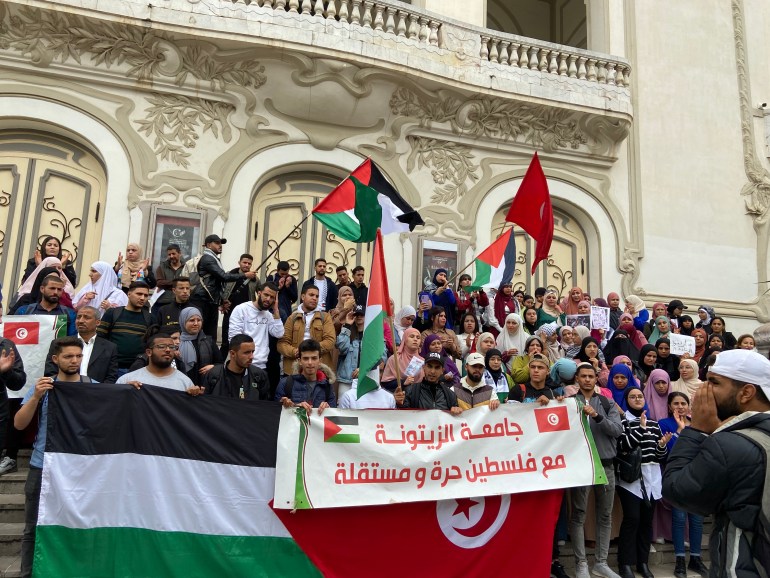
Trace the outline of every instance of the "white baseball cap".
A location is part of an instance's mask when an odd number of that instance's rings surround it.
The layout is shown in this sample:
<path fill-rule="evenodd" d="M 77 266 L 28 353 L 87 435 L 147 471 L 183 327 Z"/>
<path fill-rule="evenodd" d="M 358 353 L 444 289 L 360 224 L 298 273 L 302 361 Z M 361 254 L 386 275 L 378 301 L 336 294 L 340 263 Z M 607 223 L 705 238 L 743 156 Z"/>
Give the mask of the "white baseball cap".
<path fill-rule="evenodd" d="M 477 352 L 469 354 L 466 360 L 466 366 L 474 365 L 478 365 L 485 366 L 485 360 L 484 356 Z"/>
<path fill-rule="evenodd" d="M 770 397 L 770 361 L 762 355 L 754 351 L 739 349 L 735 349 L 719 353 L 715 363 L 708 369 L 711 373 L 748 383 L 756 385 L 762 388 L 766 396 Z"/>

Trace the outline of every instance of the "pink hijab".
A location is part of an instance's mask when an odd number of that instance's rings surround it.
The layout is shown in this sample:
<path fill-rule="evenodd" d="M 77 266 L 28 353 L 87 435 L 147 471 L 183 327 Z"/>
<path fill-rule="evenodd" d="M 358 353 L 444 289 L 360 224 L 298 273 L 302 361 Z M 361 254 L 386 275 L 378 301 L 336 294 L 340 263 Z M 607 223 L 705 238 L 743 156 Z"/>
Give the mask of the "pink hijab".
<path fill-rule="evenodd" d="M 381 378 L 382 382 L 397 380 L 394 363 L 398 363 L 400 370 L 402 383 L 406 376 L 404 374 L 413 357 L 424 359 L 416 353 L 410 353 L 406 348 L 407 338 L 413 334 L 420 335 L 420 331 L 412 327 L 405 329 L 402 340 L 398 347 L 397 353 L 389 358 L 387 362 Z M 415 383 L 421 382 L 424 377 L 424 372 L 422 368 L 414 378 Z"/>
<path fill-rule="evenodd" d="M 647 406 L 649 408 L 648 417 L 657 421 L 659 421 L 668 417 L 668 396 L 672 389 L 668 373 L 662 369 L 654 369 L 650 374 L 644 390 L 644 395 Z M 662 380 L 668 384 L 667 391 L 662 395 L 658 393 L 654 386 L 654 383 Z"/>

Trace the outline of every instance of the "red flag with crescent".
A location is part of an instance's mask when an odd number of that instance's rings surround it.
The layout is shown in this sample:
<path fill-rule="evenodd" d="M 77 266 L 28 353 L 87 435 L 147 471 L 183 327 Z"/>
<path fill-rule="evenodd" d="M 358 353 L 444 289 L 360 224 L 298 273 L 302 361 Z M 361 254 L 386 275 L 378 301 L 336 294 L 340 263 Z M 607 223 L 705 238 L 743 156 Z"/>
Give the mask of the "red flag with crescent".
<path fill-rule="evenodd" d="M 549 575 L 552 558 L 552 540 L 563 494 L 562 489 L 542 492 L 395 504 L 390 505 L 297 510 L 273 509 L 297 543 L 326 578 L 391 578 L 395 576 L 513 576 L 519 578 L 541 578 Z"/>

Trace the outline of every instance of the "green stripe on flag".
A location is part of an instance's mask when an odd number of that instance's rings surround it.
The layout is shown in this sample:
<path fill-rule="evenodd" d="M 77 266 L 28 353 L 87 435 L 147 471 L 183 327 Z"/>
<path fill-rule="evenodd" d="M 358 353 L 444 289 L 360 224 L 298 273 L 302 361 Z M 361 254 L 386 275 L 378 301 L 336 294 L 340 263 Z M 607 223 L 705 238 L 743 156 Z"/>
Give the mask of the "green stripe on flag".
<path fill-rule="evenodd" d="M 474 263 L 475 267 L 476 277 L 467 289 L 470 291 L 476 291 L 481 290 L 484 286 L 490 282 L 491 277 L 492 267 L 487 263 L 477 258 Z"/>
<path fill-rule="evenodd" d="M 331 437 L 324 442 L 326 443 L 360 443 L 360 434 L 338 434 Z"/>
<path fill-rule="evenodd" d="M 341 238 L 350 241 L 355 241 L 361 236 L 361 228 L 359 224 L 347 214 L 342 212 L 340 213 L 313 213 L 314 216 L 325 225 L 328 229 Z"/>
<path fill-rule="evenodd" d="M 357 242 L 370 242 L 374 241 L 377 235 L 377 229 L 381 226 L 382 220 L 382 209 L 378 199 L 378 192 L 372 188 L 364 184 L 354 177 L 350 176 L 350 180 L 355 184 L 356 198 L 354 213 L 359 222 L 360 228 L 360 235 L 358 239 L 353 240 Z"/>
<path fill-rule="evenodd" d="M 37 527 L 33 577 L 38 578 L 130 576 L 161 576 L 165 578 L 190 578 L 196 576 L 220 576 L 230 578 L 320 577 L 322 575 L 292 539 L 279 537 L 253 537 L 210 535 L 179 532 L 164 532 L 144 529 L 107 527 L 88 529 L 75 529 L 52 525 Z"/>
<path fill-rule="evenodd" d="M 579 418 L 582 426 L 583 432 L 591 451 L 591 455 L 594 469 L 594 478 L 593 485 L 598 485 L 607 484 L 608 480 L 597 449 L 595 443 L 590 426 L 588 416 L 582 412 L 585 404 L 577 400 L 577 406 L 579 413 Z"/>
<path fill-rule="evenodd" d="M 361 345 L 359 367 L 359 374 L 364 373 L 363 377 L 360 377 L 357 387 L 357 396 L 359 398 L 369 392 L 378 389 L 379 385 L 372 377 L 369 371 L 380 363 L 383 355 L 385 341 L 383 324 L 385 319 L 385 315 L 384 311 L 380 311 L 380 313 L 369 322 L 365 326 Z M 379 370 L 375 373 L 379 377 Z"/>

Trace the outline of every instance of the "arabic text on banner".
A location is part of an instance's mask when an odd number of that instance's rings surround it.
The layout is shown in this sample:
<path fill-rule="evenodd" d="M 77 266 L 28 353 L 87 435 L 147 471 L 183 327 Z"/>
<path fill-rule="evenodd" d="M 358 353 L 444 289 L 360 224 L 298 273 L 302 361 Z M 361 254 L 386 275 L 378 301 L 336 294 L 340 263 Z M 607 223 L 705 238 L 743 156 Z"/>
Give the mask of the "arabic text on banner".
<path fill-rule="evenodd" d="M 607 483 L 587 424 L 577 401 L 568 399 L 543 406 L 536 404 L 506 404 L 494 411 L 484 407 L 467 410 L 457 417 L 442 411 L 326 410 L 320 417 L 315 409 L 309 417 L 301 408 L 285 409 L 281 415 L 276 472 L 275 508 L 296 509 L 370 505 L 516 493 Z"/>

